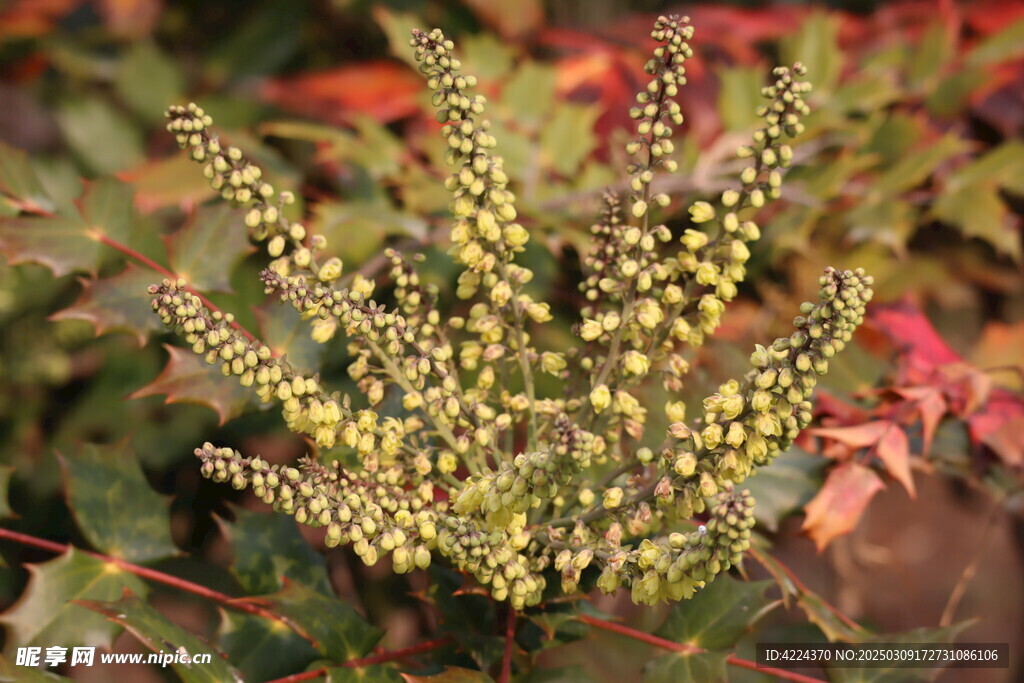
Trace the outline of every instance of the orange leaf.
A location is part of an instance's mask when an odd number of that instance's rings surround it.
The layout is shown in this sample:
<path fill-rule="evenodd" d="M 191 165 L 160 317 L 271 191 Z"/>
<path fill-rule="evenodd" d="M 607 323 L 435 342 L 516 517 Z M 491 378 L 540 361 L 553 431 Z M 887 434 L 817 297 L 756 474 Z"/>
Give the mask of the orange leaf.
<path fill-rule="evenodd" d="M 806 518 L 802 528 L 815 543 L 820 553 L 834 539 L 851 531 L 855 528 L 872 497 L 879 491 L 885 488 L 884 484 L 874 471 L 864 466 L 854 463 L 843 463 L 832 469 L 824 485 L 817 495 L 805 507 Z"/>
<path fill-rule="evenodd" d="M 883 463 L 890 475 L 902 484 L 912 499 L 917 497 L 910 465 L 909 441 L 905 432 L 897 424 L 889 422 L 890 427 L 877 444 L 876 453 Z"/>
<path fill-rule="evenodd" d="M 934 436 L 938 425 L 948 409 L 948 405 L 938 390 L 934 390 L 923 398 L 919 400 L 917 408 L 922 422 L 923 442 L 923 455 L 927 455 L 930 451 Z"/>
<path fill-rule="evenodd" d="M 383 124 L 415 114 L 420 110 L 421 79 L 408 67 L 397 62 L 382 60 L 350 65 L 319 72 L 288 77 L 266 81 L 260 92 L 261 98 L 290 112 L 337 124 L 349 123 L 362 115 L 369 116 Z"/>
<path fill-rule="evenodd" d="M 529 34 L 535 33 L 541 26 L 544 20 L 544 12 L 541 0 L 519 0 L 515 2 L 494 2 L 490 0 L 464 0 L 479 18 L 492 27 L 505 39 L 516 39 L 525 37 Z"/>

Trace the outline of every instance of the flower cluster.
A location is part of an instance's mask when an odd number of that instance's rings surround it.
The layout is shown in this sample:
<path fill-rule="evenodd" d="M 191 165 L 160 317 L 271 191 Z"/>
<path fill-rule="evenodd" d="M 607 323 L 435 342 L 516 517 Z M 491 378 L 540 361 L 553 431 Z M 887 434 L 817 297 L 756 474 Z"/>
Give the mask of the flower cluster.
<path fill-rule="evenodd" d="M 716 329 L 745 272 L 750 243 L 761 236 L 752 214 L 780 194 L 782 173 L 794 156 L 786 140 L 801 132 L 807 90 L 802 65 L 776 69 L 758 114 L 764 122 L 737 154 L 748 161 L 737 188 L 689 206 L 689 224 L 675 231 L 652 217 L 671 203 L 667 194 L 655 191 L 657 174 L 674 171 L 672 132 L 684 122 L 677 102 L 694 31 L 685 17 L 659 17 L 651 34 L 657 45 L 645 71 L 652 77 L 631 111 L 637 136 L 629 142 L 628 199 L 607 191 L 580 287 L 587 301 L 575 330 L 581 340 L 573 349 L 541 350 L 532 345 L 537 328 L 553 319 L 549 306 L 523 291 L 534 273 L 514 261 L 528 240 L 484 111 L 485 104 L 441 31 L 413 31 L 411 45 L 433 95 L 452 173 L 444 183 L 452 198 L 451 254 L 461 267 L 456 295 L 465 302 L 442 314 L 437 288 L 422 284 L 416 260 L 388 249 L 389 301 L 374 299 L 375 283 L 359 275 L 344 277 L 340 259 L 323 257 L 326 241 L 283 215 L 295 197 L 275 191 L 238 149 L 221 147 L 209 116 L 194 104 L 168 110 L 169 127 L 224 198 L 249 208 L 245 221 L 254 240 L 266 242 L 270 261 L 260 275 L 266 291 L 311 320 L 311 336 L 320 343 L 344 333 L 353 359 L 348 371 L 363 397 L 340 394 L 232 329 L 230 316 L 209 311 L 184 282 L 167 280 L 150 288 L 154 311 L 201 355 L 269 402 L 279 402 L 288 427 L 314 440 L 320 452 L 292 467 L 275 466 L 208 443 L 196 450 L 204 476 L 245 489 L 302 524 L 324 528 L 327 546 L 349 544 L 367 565 L 389 556 L 396 572 L 409 572 L 441 556 L 517 608 L 538 604 L 556 577 L 566 593 L 593 582 L 607 593 L 627 584 L 638 603 L 683 599 L 740 561 L 750 541 L 754 500 L 737 485 L 786 448 L 811 419 L 811 397 L 816 381 L 862 320 L 872 281 L 862 271 L 825 270 L 817 302 L 804 304 L 791 335 L 755 349 L 747 376 L 727 382 L 705 400 L 700 418 L 687 423 L 684 404 L 676 399 L 663 407 L 672 427 L 654 439 L 647 438 L 646 379 L 659 376 L 667 390 L 678 393 L 689 366 L 681 350 L 701 345 Z M 563 389 L 541 396 L 534 379 L 548 373 Z M 401 417 L 378 414 L 389 394 L 405 408 Z"/>

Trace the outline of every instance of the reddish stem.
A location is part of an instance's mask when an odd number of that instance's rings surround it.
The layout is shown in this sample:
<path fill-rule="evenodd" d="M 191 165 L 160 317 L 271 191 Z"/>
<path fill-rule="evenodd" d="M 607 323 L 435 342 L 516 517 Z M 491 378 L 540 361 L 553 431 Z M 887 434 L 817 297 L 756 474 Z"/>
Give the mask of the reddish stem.
<path fill-rule="evenodd" d="M 219 592 L 177 577 L 131 563 L 121 559 L 75 547 L 76 551 L 97 559 L 114 564 L 124 570 L 141 577 L 186 591 L 221 604 L 226 607 L 281 622 L 294 629 L 294 625 L 280 615 L 252 603 L 241 601 Z M 356 659 L 343 663 L 344 667 L 355 668 L 392 661 L 441 648 L 451 642 L 452 636 L 446 636 L 398 650 L 386 651 L 360 659 Z M 72 546 L 32 536 L 0 527 L 0 538 L 59 554 L 66 552 Z M 300 673 L 278 679 L 272 683 L 293 683 L 318 677 L 327 674 L 326 668 L 314 671 Z"/>
<path fill-rule="evenodd" d="M 284 617 L 262 607 L 245 602 L 240 602 L 230 596 L 189 581 L 165 573 L 128 562 L 122 559 L 90 551 L 74 548 L 79 552 L 99 560 L 113 564 L 129 573 L 203 597 L 233 609 L 268 618 L 292 626 Z M 62 554 L 72 547 L 70 544 L 62 544 L 6 529 L 0 527 L 0 538 L 9 540 L 55 553 Z"/>
<path fill-rule="evenodd" d="M 128 246 L 121 243 L 98 231 L 92 231 L 92 236 L 100 242 L 120 252 L 173 281 L 179 279 L 177 275 L 146 256 Z M 220 310 L 212 302 L 199 292 L 187 286 L 186 290 L 198 297 L 208 309 L 215 312 Z M 256 341 L 256 337 L 236 321 L 232 320 L 230 326 L 242 334 L 250 341 Z"/>
<path fill-rule="evenodd" d="M 515 634 L 515 630 L 517 615 L 515 609 L 510 605 L 508 609 L 506 624 L 505 643 L 501 674 L 500 679 L 500 683 L 510 683 L 511 679 L 511 664 Z"/>
<path fill-rule="evenodd" d="M 636 640 L 669 650 L 689 654 L 695 654 L 707 652 L 704 648 L 684 643 L 678 643 L 619 624 L 581 614 L 578 619 L 589 625 L 632 638 Z M 731 654 L 726 657 L 726 662 L 731 665 L 752 670 L 779 678 L 800 683 L 823 683 L 820 679 L 773 667 L 759 665 L 755 662 L 741 658 Z"/>
<path fill-rule="evenodd" d="M 812 592 L 807 587 L 792 570 L 783 563 L 776 557 L 772 558 L 778 566 L 801 592 L 806 594 Z M 860 631 L 862 628 L 859 624 L 823 599 L 821 599 L 822 604 L 834 614 L 838 618 L 851 628 Z M 756 560 L 761 564 L 767 568 L 767 561 L 759 551 L 755 547 L 750 547 L 747 552 Z"/>

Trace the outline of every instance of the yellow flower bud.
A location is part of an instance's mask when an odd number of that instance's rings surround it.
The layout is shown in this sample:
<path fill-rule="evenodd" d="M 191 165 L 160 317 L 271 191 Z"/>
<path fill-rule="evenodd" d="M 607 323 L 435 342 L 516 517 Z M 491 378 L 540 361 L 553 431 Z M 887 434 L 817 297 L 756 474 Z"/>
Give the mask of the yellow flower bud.
<path fill-rule="evenodd" d="M 624 496 L 623 491 L 620 487 L 612 487 L 603 492 L 603 507 L 607 509 L 613 509 L 619 507 L 621 504 Z"/>
<path fill-rule="evenodd" d="M 598 414 L 608 408 L 611 404 L 611 393 L 606 385 L 602 384 L 595 387 L 590 393 L 590 403 Z"/>

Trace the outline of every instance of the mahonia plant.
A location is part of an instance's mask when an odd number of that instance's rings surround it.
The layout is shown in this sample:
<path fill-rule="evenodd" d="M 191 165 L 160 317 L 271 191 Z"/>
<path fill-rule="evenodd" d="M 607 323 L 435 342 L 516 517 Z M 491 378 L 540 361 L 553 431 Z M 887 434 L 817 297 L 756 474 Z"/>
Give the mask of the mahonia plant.
<path fill-rule="evenodd" d="M 312 337 L 320 342 L 345 333 L 354 360 L 348 370 L 364 398 L 340 394 L 234 328 L 231 316 L 210 311 L 181 279 L 150 287 L 154 311 L 201 355 L 266 401 L 279 403 L 289 429 L 313 438 L 322 453 L 284 468 L 208 443 L 196 450 L 204 476 L 244 489 L 301 523 L 326 529 L 326 545 L 349 544 L 368 566 L 389 557 L 396 573 L 425 568 L 439 556 L 518 609 L 541 602 L 550 577 L 559 576 L 563 592 L 574 593 L 588 570 L 605 593 L 628 585 L 639 604 L 685 598 L 739 561 L 750 543 L 754 499 L 739 485 L 760 466 L 771 463 L 811 421 L 814 384 L 862 321 L 872 282 L 862 271 L 825 270 L 816 302 L 803 303 L 792 334 L 755 349 L 747 375 L 727 382 L 704 400 L 702 414 L 688 425 L 682 400 L 663 406 L 671 425 L 666 435 L 647 435 L 643 386 L 659 378 L 669 392 L 678 393 L 689 367 L 682 350 L 698 347 L 718 328 L 726 303 L 735 297 L 759 229 L 751 216 L 780 193 L 783 172 L 794 156 L 786 140 L 801 133 L 808 85 L 803 65 L 776 68 L 758 113 L 764 123 L 737 155 L 749 161 L 736 188 L 688 207 L 691 224 L 675 247 L 673 231 L 651 218 L 670 204 L 668 195 L 651 191 L 656 174 L 675 172 L 672 135 L 683 119 L 676 97 L 684 83 L 693 30 L 687 18 L 660 17 L 651 34 L 658 44 L 645 68 L 651 79 L 631 110 L 637 134 L 628 144 L 629 196 L 605 193 L 581 287 L 586 300 L 572 349 L 542 350 L 533 345 L 535 330 L 552 319 L 549 305 L 525 292 L 534 273 L 516 261 L 531 236 L 517 220 L 516 201 L 484 113 L 485 102 L 441 31 L 412 31 L 411 47 L 432 92 L 452 171 L 443 184 L 452 196 L 451 255 L 462 269 L 456 292 L 466 314 L 445 316 L 438 306 L 438 288 L 422 283 L 415 258 L 388 250 L 394 307 L 374 300 L 375 283 L 360 275 L 345 278 L 339 258 L 324 258 L 325 238 L 284 217 L 295 196 L 275 190 L 239 149 L 220 145 L 209 115 L 194 104 L 168 110 L 169 127 L 225 200 L 250 207 L 244 222 L 272 259 L 260 275 L 265 289 L 312 321 Z M 561 382 L 562 393 L 541 397 L 534 379 L 543 372 Z M 403 415 L 377 413 L 389 392 L 401 396 Z M 357 453 L 358 467 L 347 468 L 331 449 Z"/>

